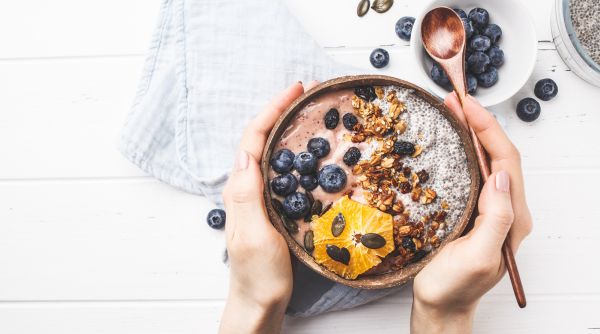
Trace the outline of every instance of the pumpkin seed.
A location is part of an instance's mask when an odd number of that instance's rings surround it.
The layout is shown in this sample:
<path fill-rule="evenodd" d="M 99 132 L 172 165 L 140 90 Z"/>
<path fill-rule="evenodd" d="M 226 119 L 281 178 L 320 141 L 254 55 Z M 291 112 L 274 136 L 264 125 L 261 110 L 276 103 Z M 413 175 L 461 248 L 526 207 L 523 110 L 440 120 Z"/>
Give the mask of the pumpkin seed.
<path fill-rule="evenodd" d="M 384 13 L 389 10 L 392 6 L 394 1 L 392 0 L 374 0 L 373 5 L 370 7 L 374 10 L 379 13 Z"/>
<path fill-rule="evenodd" d="M 305 191 L 305 195 L 306 195 L 309 201 L 309 204 L 311 204 L 311 206 L 314 201 L 315 201 L 314 197 L 310 191 Z"/>
<path fill-rule="evenodd" d="M 364 16 L 368 11 L 370 6 L 370 1 L 368 0 L 361 0 L 358 5 L 357 10 L 357 15 L 360 17 Z"/>
<path fill-rule="evenodd" d="M 283 224 L 287 231 L 291 234 L 296 234 L 298 231 L 298 227 L 297 223 L 293 220 L 289 218 L 284 215 L 281 215 L 281 217 Z"/>
<path fill-rule="evenodd" d="M 334 260 L 335 261 L 348 265 L 350 260 L 350 252 L 345 248 L 340 248 L 334 245 L 328 245 L 330 244 L 326 245 L 326 252 L 330 258 Z"/>
<path fill-rule="evenodd" d="M 361 236 L 361 243 L 366 247 L 372 249 L 377 249 L 382 247 L 386 245 L 386 240 L 380 235 L 376 233 L 368 233 Z"/>
<path fill-rule="evenodd" d="M 284 215 L 284 212 L 282 203 L 278 199 L 272 198 L 271 202 L 273 207 L 278 214 L 280 215 Z"/>
<path fill-rule="evenodd" d="M 319 200 L 315 200 L 312 205 L 310 211 L 311 215 L 320 215 L 322 210 L 322 202 Z"/>
<path fill-rule="evenodd" d="M 332 207 L 332 203 L 330 203 L 326 205 L 322 210 L 320 214 L 320 216 L 324 214 Z"/>
<path fill-rule="evenodd" d="M 312 253 L 312 252 L 314 249 L 314 234 L 312 230 L 309 230 L 305 233 L 304 238 L 304 246 L 307 252 Z"/>
<path fill-rule="evenodd" d="M 345 228 L 346 223 L 344 217 L 342 213 L 338 213 L 334 218 L 332 222 L 331 230 L 332 234 L 335 237 L 339 237 L 337 236 L 341 235 Z"/>

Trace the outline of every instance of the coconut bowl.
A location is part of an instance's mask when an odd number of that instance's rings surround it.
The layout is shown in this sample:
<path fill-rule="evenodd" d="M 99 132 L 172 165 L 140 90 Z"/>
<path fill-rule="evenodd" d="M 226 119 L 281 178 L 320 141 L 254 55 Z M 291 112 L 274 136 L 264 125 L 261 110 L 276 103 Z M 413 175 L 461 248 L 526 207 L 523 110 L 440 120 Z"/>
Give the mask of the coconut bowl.
<path fill-rule="evenodd" d="M 353 76 L 340 77 L 322 83 L 302 95 L 291 104 L 276 123 L 269 136 L 264 149 L 261 164 L 261 169 L 264 181 L 264 197 L 268 215 L 272 224 L 284 237 L 292 254 L 302 263 L 321 275 L 331 280 L 354 288 L 371 289 L 382 289 L 401 285 L 414 278 L 421 269 L 439 252 L 450 242 L 461 236 L 465 228 L 468 224 L 477 202 L 480 186 L 480 176 L 474 147 L 467 130 L 441 100 L 414 84 L 393 77 L 378 75 L 359 75 Z M 360 276 L 355 279 L 348 279 L 341 277 L 316 262 L 314 258 L 287 232 L 279 215 L 272 205 L 269 181 L 269 160 L 282 134 L 293 120 L 298 112 L 310 102 L 321 95 L 343 89 L 352 88 L 365 85 L 380 86 L 387 86 L 391 85 L 413 90 L 417 96 L 429 103 L 435 108 L 447 119 L 462 141 L 466 156 L 471 182 L 468 198 L 465 209 L 460 219 L 456 222 L 452 231 L 446 235 L 439 247 L 434 249 L 419 261 L 408 265 L 399 270 L 376 275 Z"/>

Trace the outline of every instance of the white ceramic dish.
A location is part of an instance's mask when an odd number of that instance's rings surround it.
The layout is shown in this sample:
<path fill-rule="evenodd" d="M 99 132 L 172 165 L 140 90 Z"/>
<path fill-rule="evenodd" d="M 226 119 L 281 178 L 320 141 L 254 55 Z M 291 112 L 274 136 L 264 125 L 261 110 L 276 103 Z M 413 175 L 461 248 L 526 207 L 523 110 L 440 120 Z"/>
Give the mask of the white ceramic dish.
<path fill-rule="evenodd" d="M 498 69 L 499 79 L 496 85 L 490 88 L 479 88 L 474 96 L 478 99 L 483 106 L 492 106 L 507 100 L 518 92 L 528 80 L 535 66 L 537 53 L 537 39 L 533 21 L 527 9 L 517 0 L 434 0 L 425 6 L 415 22 L 411 39 L 411 52 L 418 67 L 417 71 L 420 77 L 421 83 L 432 93 L 442 98 L 446 96 L 448 92 L 431 80 L 429 73 L 432 63 L 423 47 L 420 34 L 420 21 L 429 10 L 439 6 L 444 6 L 463 9 L 468 13 L 472 8 L 479 7 L 486 9 L 490 14 L 490 22 L 499 25 L 503 32 L 499 45 L 505 55 L 505 63 Z"/>

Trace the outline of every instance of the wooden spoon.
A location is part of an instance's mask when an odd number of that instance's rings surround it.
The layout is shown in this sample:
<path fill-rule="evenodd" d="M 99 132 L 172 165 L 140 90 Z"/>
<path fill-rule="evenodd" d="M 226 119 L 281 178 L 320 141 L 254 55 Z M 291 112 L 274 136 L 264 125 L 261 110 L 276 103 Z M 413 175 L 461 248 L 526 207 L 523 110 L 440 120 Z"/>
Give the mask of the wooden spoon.
<path fill-rule="evenodd" d="M 421 23 L 421 37 L 426 51 L 444 70 L 448 76 L 455 90 L 461 105 L 464 105 L 467 89 L 466 78 L 464 73 L 466 36 L 461 18 L 449 7 L 437 7 L 427 13 Z M 523 309 L 526 305 L 526 298 L 512 250 L 505 240 L 502 247 L 502 252 L 518 305 Z M 488 158 L 473 129 L 469 125 L 469 130 L 474 144 L 482 177 L 485 183 L 490 175 Z"/>

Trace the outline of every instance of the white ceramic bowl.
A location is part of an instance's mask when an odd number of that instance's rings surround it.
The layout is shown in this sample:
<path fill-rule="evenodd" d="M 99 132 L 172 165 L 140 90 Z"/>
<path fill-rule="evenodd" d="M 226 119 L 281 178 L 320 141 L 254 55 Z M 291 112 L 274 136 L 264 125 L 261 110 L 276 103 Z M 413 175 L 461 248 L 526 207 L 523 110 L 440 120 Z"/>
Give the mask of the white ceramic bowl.
<path fill-rule="evenodd" d="M 429 73 L 433 62 L 427 55 L 422 43 L 420 23 L 425 14 L 430 10 L 439 6 L 446 6 L 452 8 L 460 8 L 468 12 L 477 6 L 488 10 L 490 17 L 490 22 L 499 25 L 503 32 L 498 46 L 504 51 L 505 63 L 498 69 L 499 79 L 495 85 L 489 88 L 479 87 L 474 95 L 483 106 L 492 106 L 507 100 L 518 92 L 528 80 L 535 66 L 537 53 L 537 39 L 533 21 L 527 9 L 517 0 L 434 0 L 424 7 L 423 12 L 418 16 L 414 26 L 411 41 L 411 51 L 417 65 L 417 71 L 425 87 L 432 93 L 442 98 L 446 96 L 448 92 L 431 80 Z"/>

